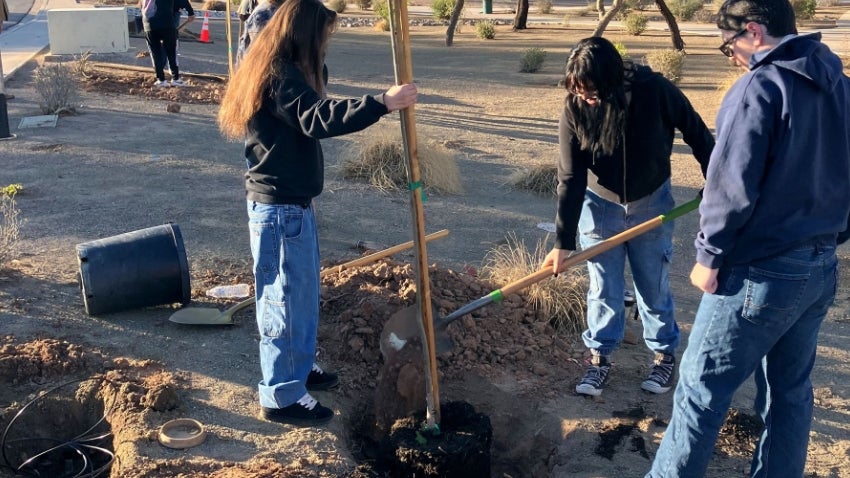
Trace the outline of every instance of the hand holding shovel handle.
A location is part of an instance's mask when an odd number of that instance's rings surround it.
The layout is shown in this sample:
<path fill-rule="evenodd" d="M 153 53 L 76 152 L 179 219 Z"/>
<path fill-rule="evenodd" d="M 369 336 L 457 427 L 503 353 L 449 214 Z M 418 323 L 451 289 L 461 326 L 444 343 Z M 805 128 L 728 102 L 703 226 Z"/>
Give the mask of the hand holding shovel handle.
<path fill-rule="evenodd" d="M 607 239 L 595 245 L 570 256 L 564 263 L 567 268 L 572 267 L 586 260 L 596 256 L 648 231 L 660 226 L 698 208 L 701 198 L 696 198 L 675 208 L 669 212 L 656 217 Z M 552 276 L 552 269 L 547 267 L 508 284 L 500 289 L 495 290 L 484 296 L 462 307 L 441 320 L 443 326 L 463 316 L 491 303 L 501 302 L 506 295 L 516 292 Z"/>

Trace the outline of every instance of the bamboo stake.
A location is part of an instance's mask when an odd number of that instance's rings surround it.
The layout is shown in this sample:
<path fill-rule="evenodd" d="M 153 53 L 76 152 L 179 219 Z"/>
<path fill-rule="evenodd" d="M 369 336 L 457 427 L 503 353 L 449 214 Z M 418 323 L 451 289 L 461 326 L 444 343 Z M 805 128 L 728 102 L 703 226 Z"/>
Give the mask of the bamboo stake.
<path fill-rule="evenodd" d="M 407 167 L 414 231 L 414 240 L 416 255 L 416 272 L 417 298 L 422 328 L 423 346 L 426 378 L 426 429 L 437 429 L 440 420 L 438 375 L 437 370 L 435 337 L 428 271 L 427 252 L 424 239 L 425 233 L 423 199 L 423 189 L 419 167 L 417 139 L 413 105 L 400 112 L 403 143 Z M 406 0 L 390 0 L 388 4 L 390 12 L 391 44 L 393 52 L 395 80 L 397 84 L 413 83 L 407 8 Z"/>

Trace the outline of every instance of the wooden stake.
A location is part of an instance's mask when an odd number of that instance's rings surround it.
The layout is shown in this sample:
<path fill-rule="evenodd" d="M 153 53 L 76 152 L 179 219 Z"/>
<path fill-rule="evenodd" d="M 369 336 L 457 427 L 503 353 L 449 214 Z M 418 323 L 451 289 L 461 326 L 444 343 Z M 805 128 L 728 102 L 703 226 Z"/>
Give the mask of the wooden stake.
<path fill-rule="evenodd" d="M 416 255 L 416 273 L 417 295 L 422 331 L 426 379 L 426 397 L 427 429 L 437 429 L 440 419 L 439 388 L 437 370 L 435 337 L 428 271 L 427 253 L 424 240 L 425 234 L 423 199 L 424 193 L 419 167 L 417 138 L 415 126 L 414 105 L 400 111 L 404 151 L 407 162 L 407 169 L 414 229 L 414 240 Z M 406 0 L 389 0 L 390 22 L 395 78 L 397 84 L 408 84 L 413 82 L 407 8 Z"/>

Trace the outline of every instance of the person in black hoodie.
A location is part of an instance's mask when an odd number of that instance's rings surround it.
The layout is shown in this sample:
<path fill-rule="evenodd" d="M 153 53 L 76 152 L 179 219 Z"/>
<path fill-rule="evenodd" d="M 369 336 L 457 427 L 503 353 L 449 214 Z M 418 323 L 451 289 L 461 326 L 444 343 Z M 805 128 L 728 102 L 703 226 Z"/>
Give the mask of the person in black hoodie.
<path fill-rule="evenodd" d="M 184 84 L 180 78 L 177 62 L 177 31 L 174 22 L 175 0 L 141 0 L 142 18 L 146 41 L 148 45 L 156 77 L 153 87 L 161 87 L 178 86 Z M 167 60 L 172 77 L 171 84 L 166 82 L 164 71 Z"/>
<path fill-rule="evenodd" d="M 704 477 L 735 391 L 752 375 L 756 390 L 753 408 L 763 423 L 748 477 L 804 477 L 814 400 L 811 374 L 817 358 L 819 329 L 835 297 L 838 277 L 836 245 L 847 239 L 847 222 L 850 215 L 850 79 L 843 72 L 842 60 L 821 41 L 821 33 L 797 34 L 794 10 L 788 0 L 726 0 L 719 9 L 717 23 L 721 36 L 720 51 L 748 71 L 729 88 L 717 114 L 717 145 L 711 157 L 700 213 L 700 228 L 695 242 L 697 258 L 689 279 L 703 294 L 682 360 L 671 418 L 647 478 Z"/>
<path fill-rule="evenodd" d="M 317 232 L 312 200 L 323 191 L 324 161 L 320 140 L 365 129 L 390 112 L 411 106 L 417 100 L 417 88 L 411 84 L 393 86 L 381 95 L 339 100 L 328 99 L 325 94 L 324 58 L 330 36 L 335 28 L 337 15 L 317 0 L 287 0 L 257 37 L 228 85 L 218 115 L 218 123 L 223 135 L 233 139 L 245 139 L 244 154 L 248 164 L 245 180 L 251 249 L 253 254 L 262 377 L 259 386 L 261 416 L 270 421 L 305 426 L 321 424 L 330 420 L 334 413 L 312 397 L 308 391 L 328 389 L 337 383 L 336 375 L 322 370 L 314 363 L 319 312 L 319 256 Z"/>
<path fill-rule="evenodd" d="M 556 275 L 564 270 L 564 262 L 576 247 L 576 233 L 578 229 L 582 248 L 587 248 L 639 224 L 667 212 L 674 207 L 670 181 L 671 173 L 670 160 L 675 130 L 679 130 L 705 173 L 714 143 L 711 133 L 681 91 L 667 79 L 645 67 L 624 62 L 615 47 L 605 38 L 591 37 L 579 41 L 567 60 L 565 84 L 567 92 L 559 126 L 560 158 L 558 164 L 556 234 L 555 245 L 544 260 L 543 267 L 551 267 Z M 643 324 L 645 344 L 655 353 L 651 369 L 640 388 L 653 393 L 665 393 L 672 387 L 679 334 L 668 277 L 672 253 L 673 225 L 668 223 L 588 260 L 587 328 L 582 337 L 591 354 L 586 373 L 576 388 L 577 394 L 599 396 L 608 380 L 611 367 L 610 356 L 624 336 L 625 320 L 624 292 L 625 288 L 624 267 L 628 259 L 633 278 L 638 308 Z"/>

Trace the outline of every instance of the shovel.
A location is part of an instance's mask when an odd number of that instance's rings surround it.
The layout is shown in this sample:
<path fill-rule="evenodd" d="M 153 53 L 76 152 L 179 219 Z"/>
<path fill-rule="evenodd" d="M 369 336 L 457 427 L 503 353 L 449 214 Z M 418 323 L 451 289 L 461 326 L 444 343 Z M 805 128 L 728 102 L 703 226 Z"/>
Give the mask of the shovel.
<path fill-rule="evenodd" d="M 434 327 L 437 352 L 442 353 L 452 350 L 453 344 L 446 332 L 447 325 L 463 316 L 492 303 L 501 302 L 505 296 L 541 281 L 553 275 L 551 268 L 547 267 L 526 276 L 471 302 L 445 317 L 436 319 Z M 566 267 L 571 267 L 611 249 L 616 246 L 673 220 L 696 209 L 701 198 L 697 198 L 675 208 L 669 212 L 658 216 L 572 255 L 565 261 Z M 380 343 L 380 350 L 385 357 L 392 351 L 397 351 L 404 347 L 408 340 L 418 335 L 420 328 L 415 307 L 409 307 L 394 314 L 386 323 L 382 331 Z"/>
<path fill-rule="evenodd" d="M 177 311 L 170 316 L 169 320 L 176 323 L 191 325 L 233 325 L 232 317 L 237 312 L 255 303 L 255 297 L 251 297 L 223 311 L 216 308 L 207 308 L 185 307 Z M 409 241 L 349 262 L 327 268 L 321 271 L 320 276 L 323 277 L 331 273 L 338 273 L 348 269 L 369 264 L 381 259 L 413 247 L 413 241 Z M 426 241 L 445 237 L 450 232 L 445 229 L 425 236 Z"/>

